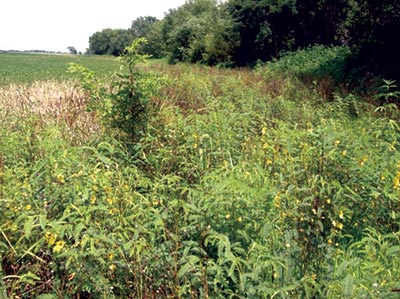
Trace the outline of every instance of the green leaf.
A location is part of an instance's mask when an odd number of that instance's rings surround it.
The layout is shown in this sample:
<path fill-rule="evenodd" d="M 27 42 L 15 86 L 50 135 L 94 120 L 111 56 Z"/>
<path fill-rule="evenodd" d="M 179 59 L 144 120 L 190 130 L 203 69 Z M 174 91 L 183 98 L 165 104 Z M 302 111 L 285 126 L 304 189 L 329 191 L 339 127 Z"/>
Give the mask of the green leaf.
<path fill-rule="evenodd" d="M 45 230 L 47 224 L 47 220 L 46 215 L 42 215 L 44 214 L 40 215 L 39 216 L 39 223 L 43 231 L 44 230 Z"/>
<path fill-rule="evenodd" d="M 391 256 L 400 251 L 400 246 L 393 246 L 389 248 L 386 252 L 387 255 L 390 256 Z M 397 255 L 398 254 L 394 255 L 397 256 Z"/>
<path fill-rule="evenodd" d="M 26 238 L 29 238 L 31 236 L 32 232 L 33 224 L 35 220 L 35 217 L 33 216 L 28 216 L 24 224 L 24 230 Z"/>
<path fill-rule="evenodd" d="M 344 296 L 347 297 L 351 297 L 353 293 L 354 281 L 354 277 L 350 274 L 348 274 L 345 279 L 344 284 Z"/>

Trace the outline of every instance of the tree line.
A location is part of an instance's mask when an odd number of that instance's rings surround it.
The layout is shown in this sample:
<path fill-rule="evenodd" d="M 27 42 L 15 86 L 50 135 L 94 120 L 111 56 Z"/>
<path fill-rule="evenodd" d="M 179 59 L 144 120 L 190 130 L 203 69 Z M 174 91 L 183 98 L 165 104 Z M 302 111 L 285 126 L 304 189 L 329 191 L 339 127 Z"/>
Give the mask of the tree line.
<path fill-rule="evenodd" d="M 315 44 L 352 47 L 354 55 L 353 63 L 366 64 L 373 70 L 398 75 L 400 47 L 396 40 L 397 33 L 400 28 L 400 1 L 383 0 L 229 0 L 224 2 L 215 0 L 188 0 L 185 4 L 175 9 L 170 9 L 161 21 L 151 16 L 136 18 L 129 29 L 105 29 L 92 35 L 89 40 L 89 53 L 120 55 L 134 38 L 144 37 L 149 41 L 141 50 L 157 58 L 166 56 L 172 63 L 180 61 L 213 65 L 227 65 L 238 66 L 253 65 L 259 61 L 266 61 L 288 52 L 307 47 Z"/>

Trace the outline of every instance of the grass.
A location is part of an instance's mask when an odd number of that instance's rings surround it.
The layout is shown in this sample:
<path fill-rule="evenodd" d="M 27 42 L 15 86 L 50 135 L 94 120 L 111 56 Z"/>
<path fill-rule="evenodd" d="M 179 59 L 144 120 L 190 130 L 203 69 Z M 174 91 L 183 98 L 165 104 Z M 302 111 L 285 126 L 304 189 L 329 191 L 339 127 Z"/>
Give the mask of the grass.
<path fill-rule="evenodd" d="M 382 111 L 338 85 L 328 86 L 332 98 L 328 99 L 318 76 L 315 83 L 307 86 L 287 64 L 281 76 L 274 70 L 227 70 L 182 64 L 170 66 L 156 61 L 146 67 L 147 72 L 156 73 L 159 90 L 149 101 L 146 131 L 133 143 L 115 128 L 110 128 L 102 116 L 103 109 L 87 111 L 88 94 L 69 81 L 35 81 L 25 85 L 7 85 L 0 89 L 0 211 L 1 295 L 6 298 L 241 298 L 396 298 L 400 275 L 399 195 L 400 189 L 399 115 L 397 110 Z"/>

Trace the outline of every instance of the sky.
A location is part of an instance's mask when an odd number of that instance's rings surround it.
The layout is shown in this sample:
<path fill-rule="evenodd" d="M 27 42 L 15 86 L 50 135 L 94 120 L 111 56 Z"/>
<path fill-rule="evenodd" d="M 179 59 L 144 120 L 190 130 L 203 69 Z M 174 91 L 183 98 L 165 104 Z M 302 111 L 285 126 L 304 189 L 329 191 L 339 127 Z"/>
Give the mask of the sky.
<path fill-rule="evenodd" d="M 126 29 L 130 27 L 133 20 L 142 16 L 152 16 L 162 19 L 168 10 L 183 5 L 186 0 L 67 0 L 1 0 L 0 17 L 0 50 L 40 50 L 68 52 L 68 47 L 72 46 L 83 53 L 88 47 L 89 37 L 94 33 L 107 28 L 115 29 L 120 28 Z"/>

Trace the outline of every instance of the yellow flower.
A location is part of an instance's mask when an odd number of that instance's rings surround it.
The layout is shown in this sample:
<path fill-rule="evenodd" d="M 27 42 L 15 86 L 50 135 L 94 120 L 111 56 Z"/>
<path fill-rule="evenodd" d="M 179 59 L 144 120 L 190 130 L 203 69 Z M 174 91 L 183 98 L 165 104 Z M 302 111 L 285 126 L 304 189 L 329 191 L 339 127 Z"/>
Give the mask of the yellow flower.
<path fill-rule="evenodd" d="M 336 147 L 341 143 L 340 140 L 335 140 L 334 145 Z"/>
<path fill-rule="evenodd" d="M 278 192 L 276 196 L 274 198 L 274 205 L 279 208 L 280 206 L 280 193 Z"/>
<path fill-rule="evenodd" d="M 113 264 L 109 266 L 109 270 L 114 271 L 116 268 L 115 264 Z"/>
<path fill-rule="evenodd" d="M 109 186 L 105 186 L 104 189 L 106 193 L 106 194 L 110 194 L 112 190 L 113 189 Z"/>
<path fill-rule="evenodd" d="M 226 219 L 229 219 L 231 217 L 230 213 L 227 213 L 225 216 Z"/>
<path fill-rule="evenodd" d="M 261 132 L 263 136 L 264 135 L 265 135 L 267 131 L 267 128 L 265 127 L 263 127 Z"/>
<path fill-rule="evenodd" d="M 317 276 L 314 272 L 311 276 L 312 279 L 315 280 L 317 279 Z"/>
<path fill-rule="evenodd" d="M 341 154 L 343 157 L 347 155 L 347 151 L 345 150 L 343 150 Z"/>
<path fill-rule="evenodd" d="M 46 242 L 50 245 L 53 245 L 55 243 L 57 236 L 57 235 L 52 233 L 48 231 L 45 234 L 45 238 Z"/>
<path fill-rule="evenodd" d="M 366 163 L 364 162 L 367 162 L 368 158 L 366 156 L 362 157 L 359 161 L 359 165 L 362 166 Z"/>
<path fill-rule="evenodd" d="M 326 242 L 330 245 L 332 245 L 332 240 L 330 239 Z"/>
<path fill-rule="evenodd" d="M 341 230 L 343 229 L 343 224 L 339 222 L 337 222 L 334 220 L 333 219 L 332 224 L 333 226 Z"/>
<path fill-rule="evenodd" d="M 53 248 L 53 252 L 56 253 L 62 252 L 60 251 L 64 248 L 65 242 L 63 241 L 58 241 Z"/>
<path fill-rule="evenodd" d="M 108 254 L 108 258 L 109 260 L 113 260 L 114 256 L 115 255 L 111 252 L 109 253 Z"/>
<path fill-rule="evenodd" d="M 24 209 L 24 210 L 29 211 L 27 210 L 31 210 L 32 206 L 31 208 L 31 204 L 30 206 L 29 204 L 25 206 Z"/>
<path fill-rule="evenodd" d="M 110 205 L 114 204 L 113 203 L 113 199 L 108 197 L 107 199 L 106 197 L 106 202 Z"/>
<path fill-rule="evenodd" d="M 400 171 L 397 171 L 396 175 L 393 181 L 393 189 L 395 190 L 399 190 L 400 188 Z"/>
<path fill-rule="evenodd" d="M 93 195 L 90 197 L 90 201 L 93 205 L 95 203 L 97 199 L 95 195 Z"/>
<path fill-rule="evenodd" d="M 56 178 L 58 183 L 63 184 L 65 183 L 65 178 L 63 174 L 58 174 Z"/>
<path fill-rule="evenodd" d="M 326 203 L 329 204 L 331 204 L 331 199 L 329 197 L 327 200 L 326 198 Z"/>
<path fill-rule="evenodd" d="M 344 215 L 343 211 L 340 211 L 339 214 L 339 218 L 342 219 L 344 218 Z"/>
<path fill-rule="evenodd" d="M 237 218 L 238 223 L 239 222 L 242 222 L 242 217 L 241 216 Z"/>

